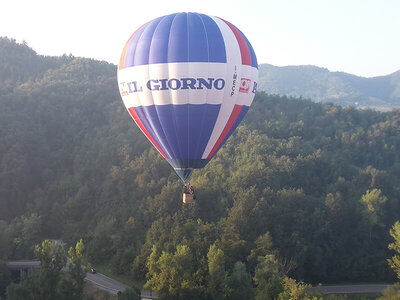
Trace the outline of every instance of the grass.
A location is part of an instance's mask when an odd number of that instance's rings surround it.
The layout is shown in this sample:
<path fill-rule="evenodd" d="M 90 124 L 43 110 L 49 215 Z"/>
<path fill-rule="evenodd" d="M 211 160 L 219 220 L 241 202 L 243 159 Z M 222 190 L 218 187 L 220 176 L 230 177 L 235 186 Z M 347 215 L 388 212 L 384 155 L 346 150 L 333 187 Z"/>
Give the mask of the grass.
<path fill-rule="evenodd" d="M 98 300 L 117 300 L 118 298 L 118 296 L 110 294 L 108 292 L 100 290 L 95 286 L 87 282 L 86 282 L 84 290 L 84 295 L 88 297 L 89 299 Z"/>

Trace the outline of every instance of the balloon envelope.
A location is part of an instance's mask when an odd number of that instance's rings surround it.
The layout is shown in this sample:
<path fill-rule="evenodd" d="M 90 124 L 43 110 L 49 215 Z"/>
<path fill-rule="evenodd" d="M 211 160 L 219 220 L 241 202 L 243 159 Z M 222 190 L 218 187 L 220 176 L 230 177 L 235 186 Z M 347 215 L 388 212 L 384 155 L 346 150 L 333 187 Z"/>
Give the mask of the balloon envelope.
<path fill-rule="evenodd" d="M 186 180 L 192 169 L 203 168 L 217 152 L 236 128 L 247 112 L 253 100 L 257 86 L 258 68 L 256 56 L 251 45 L 242 32 L 230 23 L 220 18 L 197 13 L 177 13 L 158 18 L 147 23 L 134 32 L 123 49 L 118 69 L 118 80 L 120 92 L 125 105 L 135 122 L 158 151 L 171 165 L 182 180 Z"/>

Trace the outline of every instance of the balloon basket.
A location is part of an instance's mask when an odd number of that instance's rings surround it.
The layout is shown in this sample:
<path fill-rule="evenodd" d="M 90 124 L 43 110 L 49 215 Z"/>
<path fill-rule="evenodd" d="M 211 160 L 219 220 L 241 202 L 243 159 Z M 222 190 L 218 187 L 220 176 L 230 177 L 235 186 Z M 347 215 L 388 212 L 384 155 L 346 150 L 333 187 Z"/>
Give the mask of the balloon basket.
<path fill-rule="evenodd" d="M 195 203 L 194 194 L 184 193 L 183 194 L 183 203 L 187 204 L 191 203 Z"/>

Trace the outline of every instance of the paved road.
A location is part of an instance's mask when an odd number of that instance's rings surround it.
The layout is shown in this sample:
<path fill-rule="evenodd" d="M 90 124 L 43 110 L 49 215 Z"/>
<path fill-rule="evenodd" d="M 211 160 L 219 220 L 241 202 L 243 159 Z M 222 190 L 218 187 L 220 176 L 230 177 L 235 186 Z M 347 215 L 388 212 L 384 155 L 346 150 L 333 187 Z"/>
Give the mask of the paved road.
<path fill-rule="evenodd" d="M 314 287 L 310 290 L 314 291 L 318 290 L 319 291 L 323 294 L 365 294 L 372 293 L 377 294 L 382 292 L 388 285 L 389 284 L 367 284 L 363 285 L 346 285 L 330 286 L 326 286 Z"/>
<path fill-rule="evenodd" d="M 348 285 L 326 286 L 312 287 L 311 291 L 319 290 L 323 294 L 352 294 L 375 293 L 381 293 L 389 284 L 366 284 L 364 285 Z M 85 280 L 91 283 L 100 289 L 107 291 L 112 294 L 116 294 L 120 291 L 123 292 L 128 286 L 99 273 L 93 274 L 88 272 L 86 276 Z M 7 263 L 10 270 L 18 270 L 24 268 L 28 269 L 33 268 L 39 268 L 39 261 L 11 261 Z"/>
<path fill-rule="evenodd" d="M 116 294 L 120 291 L 123 292 L 128 286 L 99 273 L 94 274 L 87 272 L 85 280 L 91 283 L 100 289 L 107 291 L 112 294 Z M 7 264 L 9 270 L 36 269 L 40 268 L 40 261 L 9 261 Z M 66 267 L 63 269 L 66 270 Z"/>
<path fill-rule="evenodd" d="M 102 290 L 108 291 L 110 293 L 116 295 L 119 291 L 123 292 L 126 288 L 130 287 L 129 286 L 110 278 L 102 274 L 98 273 L 93 274 L 89 272 L 86 275 L 86 276 L 85 280 L 91 283 L 97 287 L 98 288 Z"/>

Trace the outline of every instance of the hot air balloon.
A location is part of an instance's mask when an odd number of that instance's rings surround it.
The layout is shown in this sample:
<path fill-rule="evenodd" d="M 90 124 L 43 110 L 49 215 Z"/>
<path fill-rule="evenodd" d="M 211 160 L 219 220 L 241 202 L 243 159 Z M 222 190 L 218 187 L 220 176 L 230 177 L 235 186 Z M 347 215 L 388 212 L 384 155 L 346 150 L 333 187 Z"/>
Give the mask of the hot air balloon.
<path fill-rule="evenodd" d="M 198 13 L 174 13 L 148 22 L 135 31 L 126 43 L 121 56 L 118 68 L 118 81 L 121 96 L 126 107 L 133 119 L 152 144 L 174 169 L 180 178 L 185 181 L 194 169 L 203 168 L 215 155 L 245 116 L 253 100 L 257 86 L 258 68 L 256 56 L 250 43 L 241 31 L 230 23 L 220 18 Z"/>

